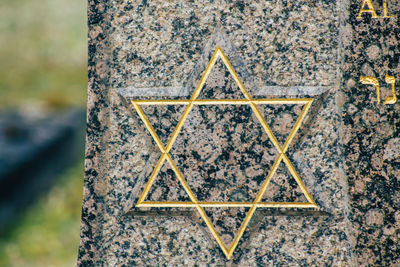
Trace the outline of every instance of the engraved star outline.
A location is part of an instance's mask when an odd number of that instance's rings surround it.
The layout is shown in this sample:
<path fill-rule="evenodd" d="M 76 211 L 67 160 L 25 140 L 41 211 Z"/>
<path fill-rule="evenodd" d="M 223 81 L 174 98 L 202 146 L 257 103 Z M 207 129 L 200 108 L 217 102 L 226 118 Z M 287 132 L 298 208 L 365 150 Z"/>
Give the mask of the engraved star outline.
<path fill-rule="evenodd" d="M 193 94 L 189 100 L 130 100 L 136 111 L 162 153 L 135 207 L 195 207 L 211 232 L 227 258 L 230 259 L 255 211 L 258 207 L 279 208 L 318 208 L 318 206 L 308 192 L 305 186 L 288 157 L 285 154 L 290 144 L 301 125 L 313 102 L 313 98 L 293 99 L 284 98 L 280 99 L 253 99 L 248 92 L 220 47 L 217 47 L 210 60 Z M 198 201 L 195 195 L 188 185 L 184 177 L 172 159 L 169 153 L 187 117 L 194 105 L 217 105 L 220 104 L 249 105 L 261 124 L 267 135 L 279 153 L 267 176 L 253 202 L 208 202 Z M 280 145 L 264 118 L 255 104 L 303 104 L 304 106 L 301 113 L 282 147 Z M 218 58 L 221 58 L 246 99 L 197 99 L 204 86 L 207 79 Z M 282 161 L 285 163 L 290 173 L 296 181 L 308 202 L 261 202 L 263 196 L 269 184 L 279 165 Z M 205 207 L 246 207 L 250 208 L 238 231 L 229 247 L 226 246 L 203 209 Z M 191 201 L 187 202 L 178 201 L 174 202 L 168 201 L 159 202 L 155 201 L 145 201 L 156 177 L 165 161 L 168 161 L 172 169 L 189 197 Z M 166 146 L 162 142 L 143 111 L 140 105 L 187 105 L 174 131 Z"/>

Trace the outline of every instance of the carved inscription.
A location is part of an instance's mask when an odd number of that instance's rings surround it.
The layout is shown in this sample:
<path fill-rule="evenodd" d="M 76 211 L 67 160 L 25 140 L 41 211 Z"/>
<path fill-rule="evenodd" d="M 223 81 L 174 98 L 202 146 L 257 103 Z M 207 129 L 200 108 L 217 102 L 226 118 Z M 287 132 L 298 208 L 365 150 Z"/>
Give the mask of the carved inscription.
<path fill-rule="evenodd" d="M 372 15 L 371 16 L 371 18 L 378 19 L 376 18 L 380 18 L 377 13 L 371 1 L 372 0 L 363 0 L 361 7 L 361 8 L 358 14 L 357 19 L 362 19 L 362 16 L 364 13 Z M 382 4 L 383 10 L 381 18 L 394 18 L 398 16 L 396 15 L 388 15 L 388 5 L 387 0 L 382 0 Z"/>
<path fill-rule="evenodd" d="M 373 77 L 367 76 L 361 76 L 359 81 L 363 84 L 371 85 L 375 86 L 376 90 L 377 99 L 377 103 L 380 104 L 380 85 L 378 79 Z M 386 75 L 385 78 L 385 82 L 389 84 L 391 84 L 392 96 L 386 98 L 384 102 L 384 104 L 395 104 L 397 101 L 397 97 L 395 91 L 395 77 L 393 76 Z"/>

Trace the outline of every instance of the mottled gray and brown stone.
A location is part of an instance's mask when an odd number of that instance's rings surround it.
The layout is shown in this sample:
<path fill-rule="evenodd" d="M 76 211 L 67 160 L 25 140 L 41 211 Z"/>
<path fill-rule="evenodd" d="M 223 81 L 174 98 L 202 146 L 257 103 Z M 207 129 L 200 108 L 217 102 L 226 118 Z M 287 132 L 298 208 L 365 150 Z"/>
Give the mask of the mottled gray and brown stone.
<path fill-rule="evenodd" d="M 399 104 L 377 106 L 373 90 L 358 83 L 359 75 L 399 74 L 398 19 L 373 21 L 355 19 L 360 3 L 345 1 L 119 1 L 89 1 L 89 81 L 85 184 L 82 214 L 81 240 L 78 263 L 82 266 L 233 266 L 322 266 L 399 265 L 400 204 L 399 187 Z M 310 210 L 258 208 L 230 260 L 226 258 L 195 209 L 185 208 L 134 208 L 161 154 L 161 153 L 129 101 L 140 99 L 189 99 L 217 45 L 221 47 L 253 98 L 315 98 L 311 108 L 286 153 L 319 208 Z M 248 106 L 220 105 L 216 106 L 195 106 L 187 118 L 170 154 L 198 199 L 205 201 L 252 201 L 278 153 Z M 283 144 L 301 111 L 301 105 L 259 105 L 260 111 L 276 136 L 279 143 Z M 198 99 L 239 99 L 244 97 L 222 62 L 217 62 Z M 186 201 L 188 197 L 169 165 L 165 164 L 156 178 L 147 198 L 154 201 Z M 262 199 L 266 201 L 304 201 L 304 196 L 282 162 Z M 142 107 L 163 143 L 167 143 L 185 107 L 172 105 Z M 205 208 L 206 212 L 224 241 L 229 245 L 249 208 Z M 400 10 L 399 4 L 393 4 L 391 11 Z"/>

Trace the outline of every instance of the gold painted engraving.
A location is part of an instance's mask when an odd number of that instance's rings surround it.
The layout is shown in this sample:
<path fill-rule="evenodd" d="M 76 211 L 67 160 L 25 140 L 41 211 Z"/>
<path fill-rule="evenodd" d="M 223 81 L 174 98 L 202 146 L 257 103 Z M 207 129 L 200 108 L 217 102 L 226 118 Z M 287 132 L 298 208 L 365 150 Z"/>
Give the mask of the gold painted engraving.
<path fill-rule="evenodd" d="M 361 6 L 361 8 L 357 17 L 357 19 L 361 19 L 363 13 L 370 13 L 372 18 L 378 18 L 378 16 L 375 10 L 371 1 L 372 0 L 363 0 L 363 2 Z M 368 7 L 368 9 L 364 9 L 365 5 L 369 6 Z"/>
<path fill-rule="evenodd" d="M 363 0 L 361 7 L 361 8 L 358 14 L 357 19 L 362 19 L 362 14 L 365 13 L 369 13 L 371 14 L 371 18 L 379 18 L 374 8 L 371 0 Z M 388 5 L 387 0 L 382 0 L 383 11 L 383 15 L 382 18 L 394 18 L 398 16 L 396 15 L 391 15 L 393 16 L 388 15 Z M 365 9 L 366 5 L 369 8 Z"/>
<path fill-rule="evenodd" d="M 364 84 L 374 85 L 376 87 L 377 101 L 379 105 L 380 103 L 380 92 L 379 83 L 378 79 L 374 78 L 375 77 L 366 76 L 362 76 L 360 77 L 360 81 L 363 85 Z"/>
<path fill-rule="evenodd" d="M 385 82 L 392 85 L 391 86 L 392 96 L 390 97 L 386 97 L 384 104 L 395 104 L 397 101 L 397 97 L 395 91 L 395 77 L 393 76 L 386 75 L 385 78 Z M 378 79 L 373 77 L 367 76 L 361 76 L 359 81 L 363 84 L 374 85 L 376 88 L 377 99 L 377 103 L 380 104 L 380 85 Z"/>
<path fill-rule="evenodd" d="M 257 208 L 318 208 L 318 206 L 308 192 L 303 182 L 289 159 L 285 153 L 307 114 L 313 101 L 311 98 L 297 99 L 253 99 L 237 75 L 221 48 L 217 47 L 190 99 L 188 100 L 133 100 L 131 101 L 136 111 L 162 153 L 135 207 L 191 207 L 196 208 L 225 255 L 229 260 L 253 215 Z M 220 104 L 243 105 L 249 105 L 265 131 L 267 135 L 279 153 L 263 183 L 253 202 L 206 202 L 198 201 L 195 195 L 188 185 L 182 173 L 171 157 L 169 153 L 175 142 L 189 113 L 195 105 L 222 105 Z M 256 104 L 269 104 L 273 105 L 284 104 L 300 104 L 304 105 L 300 115 L 285 142 L 283 146 L 281 146 L 263 117 Z M 218 58 L 221 58 L 246 99 L 197 99 L 202 89 Z M 285 163 L 308 202 L 261 202 L 262 198 L 272 178 L 281 162 Z M 230 246 L 226 246 L 215 229 L 211 221 L 204 211 L 204 207 L 246 207 L 250 208 L 246 216 L 234 238 Z M 156 177 L 165 161 L 167 160 L 190 199 L 190 201 L 183 202 L 179 201 L 175 202 L 165 201 L 166 202 L 148 201 L 145 200 Z M 173 133 L 165 147 L 140 106 L 144 105 L 187 105 Z"/>
<path fill-rule="evenodd" d="M 397 102 L 397 97 L 395 93 L 395 78 L 394 76 L 390 76 L 386 75 L 385 78 L 385 82 L 389 84 L 391 84 L 392 90 L 392 96 L 385 99 L 384 104 L 393 104 Z"/>
<path fill-rule="evenodd" d="M 396 15 L 388 16 L 387 5 L 387 0 L 383 0 L 383 18 L 394 18 L 398 16 Z"/>

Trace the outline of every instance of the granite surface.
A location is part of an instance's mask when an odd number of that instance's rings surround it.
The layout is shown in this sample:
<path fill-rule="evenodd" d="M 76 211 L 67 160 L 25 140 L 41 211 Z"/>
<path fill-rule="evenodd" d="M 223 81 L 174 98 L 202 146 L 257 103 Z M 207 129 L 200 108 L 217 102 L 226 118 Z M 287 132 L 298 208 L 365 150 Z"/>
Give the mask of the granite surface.
<path fill-rule="evenodd" d="M 356 261 L 363 266 L 400 266 L 400 136 L 400 113 L 399 102 L 391 105 L 386 105 L 382 103 L 386 97 L 391 96 L 391 86 L 385 83 L 385 75 L 392 75 L 396 77 L 396 93 L 399 94 L 400 66 L 399 62 L 400 54 L 399 50 L 400 34 L 400 1 L 388 1 L 388 9 L 389 15 L 397 14 L 397 18 L 387 18 L 371 19 L 369 15 L 363 15 L 363 19 L 357 20 L 357 7 L 361 1 L 356 1 L 350 7 L 350 14 L 345 26 L 344 37 L 344 57 L 342 86 L 343 98 L 343 141 L 345 156 L 345 168 L 348 178 L 351 208 L 350 219 L 354 228 L 354 235 L 352 239 Z M 370 76 L 375 77 L 379 80 L 381 87 L 381 104 L 377 104 L 375 88 L 369 85 L 363 85 L 359 82 L 360 76 Z M 377 1 L 372 2 L 378 14 L 382 16 L 382 3 Z"/>
<path fill-rule="evenodd" d="M 355 21 L 357 2 L 347 6 L 348 1 L 213 1 L 89 1 L 89 75 L 88 118 L 84 196 L 82 212 L 81 242 L 78 263 L 82 266 L 248 266 L 318 266 L 397 265 L 399 258 L 399 144 L 396 126 L 399 122 L 398 104 L 377 106 L 373 89 L 359 83 L 359 75 L 384 75 L 384 70 L 398 72 L 398 21 Z M 181 99 L 190 97 L 216 46 L 220 46 L 252 96 L 270 98 L 314 98 L 313 104 L 286 153 L 319 208 L 310 210 L 258 208 L 244 233 L 231 260 L 227 259 L 194 208 L 139 208 L 135 205 L 161 154 L 149 133 L 130 103 L 131 99 Z M 197 105 L 189 115 L 170 153 L 173 159 L 198 198 L 207 201 L 251 201 L 278 153 L 247 105 Z M 299 114 L 301 105 L 258 105 L 261 112 L 282 146 Z M 199 98 L 226 99 L 243 98 L 229 73 L 221 62 L 216 63 Z M 167 142 L 184 109 L 184 105 L 144 106 L 144 111 L 163 143 Z M 248 208 L 206 208 L 206 213 L 225 243 L 229 244 L 240 226 Z M 304 201 L 304 196 L 282 162 L 263 198 L 267 201 Z M 156 178 L 148 196 L 149 200 L 188 200 L 170 166 L 165 164 Z M 138 88 L 141 94 L 131 94 L 123 88 Z M 273 85 L 276 95 L 264 92 Z M 176 91 L 168 94 L 168 87 Z"/>

